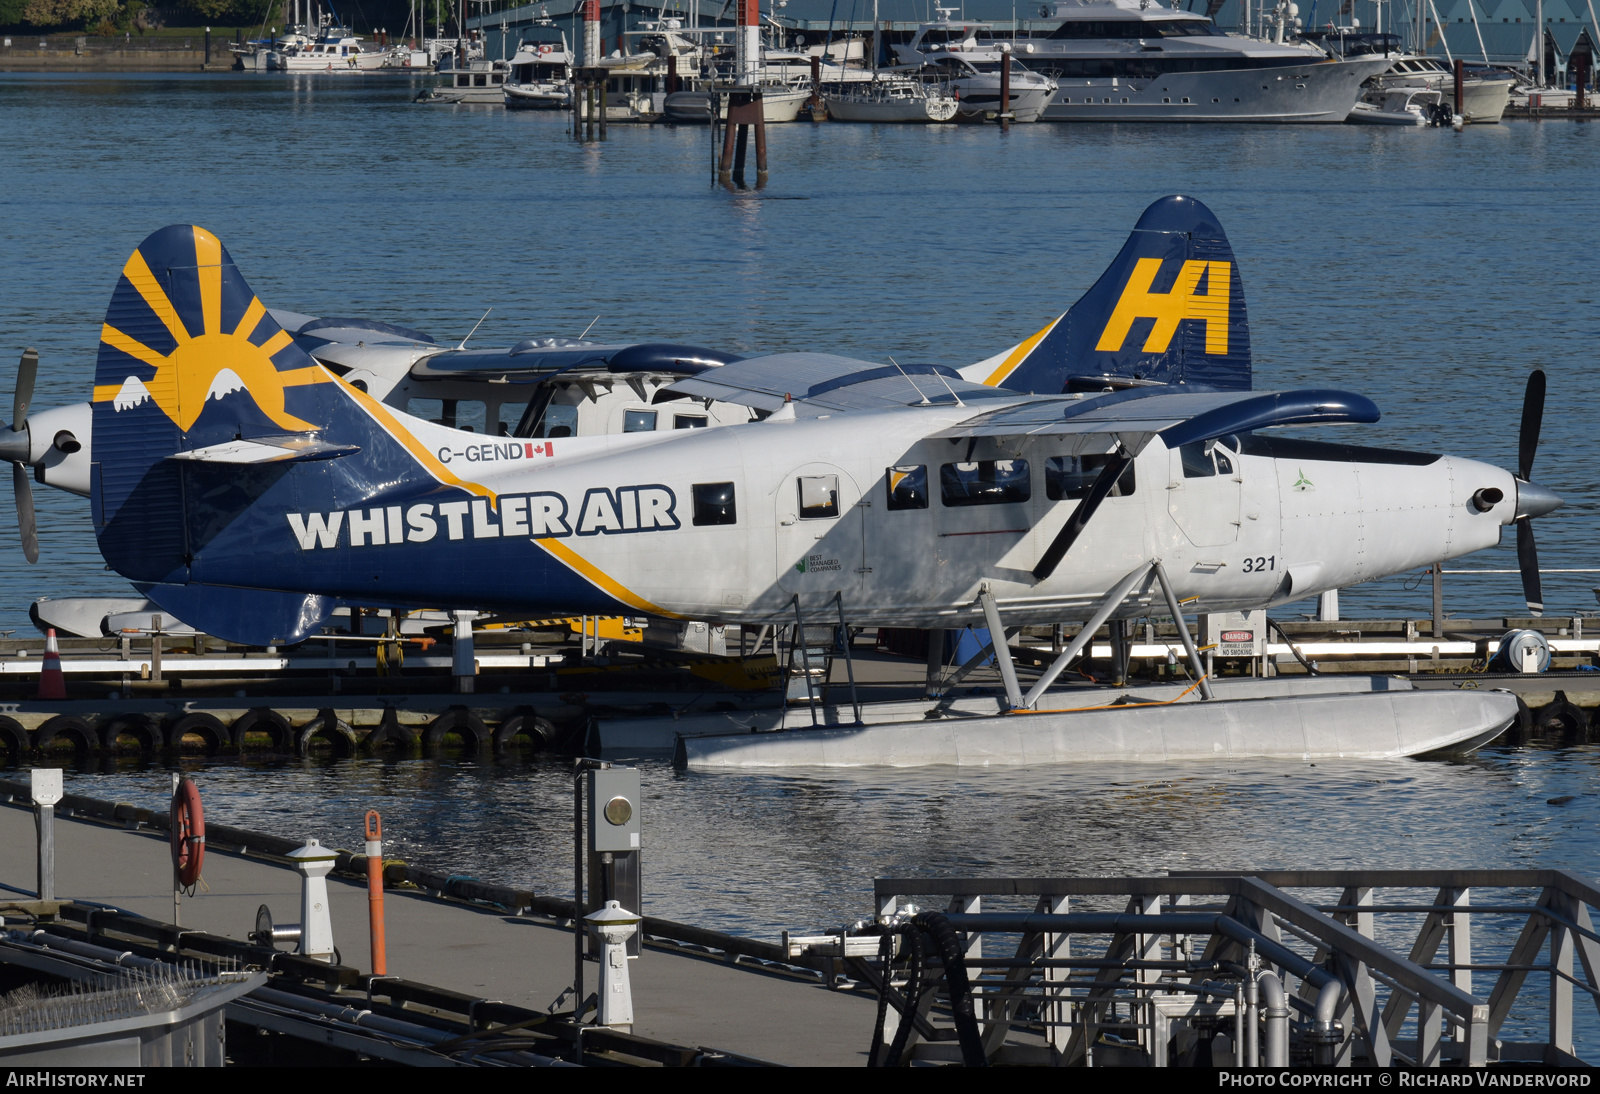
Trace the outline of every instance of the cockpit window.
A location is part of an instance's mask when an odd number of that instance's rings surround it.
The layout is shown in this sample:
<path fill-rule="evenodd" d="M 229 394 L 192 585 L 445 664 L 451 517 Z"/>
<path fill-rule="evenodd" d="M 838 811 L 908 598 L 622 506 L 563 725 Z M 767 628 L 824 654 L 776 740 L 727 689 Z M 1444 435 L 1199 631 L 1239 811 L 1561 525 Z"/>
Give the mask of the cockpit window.
<path fill-rule="evenodd" d="M 551 403 L 546 409 L 533 436 L 547 438 L 576 436 L 578 425 L 578 408 L 572 405 Z"/>
<path fill-rule="evenodd" d="M 1235 458 L 1239 442 L 1237 438 L 1230 436 L 1220 440 L 1196 442 L 1181 446 L 1179 450 L 1185 478 L 1213 477 L 1219 474 L 1231 476 L 1235 473 Z M 1233 452 L 1226 446 L 1233 444 Z"/>
<path fill-rule="evenodd" d="M 1029 466 L 1026 460 L 1014 459 L 955 463 L 941 465 L 941 495 L 944 506 L 963 506 L 1027 502 L 1031 496 Z"/>

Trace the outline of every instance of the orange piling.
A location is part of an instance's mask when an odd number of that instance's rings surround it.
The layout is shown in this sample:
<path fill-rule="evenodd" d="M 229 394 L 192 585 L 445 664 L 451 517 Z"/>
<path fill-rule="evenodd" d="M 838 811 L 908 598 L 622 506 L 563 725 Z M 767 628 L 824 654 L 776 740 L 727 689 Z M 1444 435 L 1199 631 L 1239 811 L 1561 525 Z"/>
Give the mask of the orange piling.
<path fill-rule="evenodd" d="M 383 870 L 380 814 L 375 810 L 368 810 L 365 819 L 366 852 L 369 892 L 369 910 L 371 949 L 371 969 L 374 976 L 386 976 L 386 954 L 383 899 Z"/>

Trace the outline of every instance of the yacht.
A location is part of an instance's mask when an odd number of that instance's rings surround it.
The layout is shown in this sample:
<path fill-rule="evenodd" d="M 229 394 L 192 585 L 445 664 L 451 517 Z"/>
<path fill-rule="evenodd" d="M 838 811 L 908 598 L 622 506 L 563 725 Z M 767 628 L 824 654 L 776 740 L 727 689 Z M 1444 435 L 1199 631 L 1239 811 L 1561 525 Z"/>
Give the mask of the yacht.
<path fill-rule="evenodd" d="M 1055 80 L 1059 88 L 1043 115 L 1044 120 L 1342 123 L 1359 97 L 1362 83 L 1388 68 L 1390 61 L 1378 56 L 1341 59 L 1310 43 L 1266 41 L 1223 33 L 1209 17 L 1140 0 L 1067 0 L 1055 3 L 1050 25 L 1032 24 L 1025 42 L 1019 36 L 1014 49 L 1030 70 Z"/>
<path fill-rule="evenodd" d="M 1005 63 L 1005 53 L 999 50 L 938 53 L 931 56 L 922 71 L 950 90 L 958 101 L 957 120 L 991 120 L 1001 111 L 1002 69 Z M 1013 56 L 1010 63 L 1009 85 L 1009 110 L 1016 122 L 1032 122 L 1040 119 L 1058 89 L 1057 82 L 1030 70 Z"/>
<path fill-rule="evenodd" d="M 361 40 L 345 28 L 324 26 L 315 40 L 291 45 L 270 52 L 267 57 L 267 69 L 294 72 L 349 72 L 372 71 L 385 67 L 389 55 L 385 52 L 362 49 Z"/>
<path fill-rule="evenodd" d="M 559 42 L 522 40 L 510 62 L 510 74 L 503 87 L 504 104 L 509 109 L 565 109 L 571 104 L 571 72 L 574 62 L 565 34 L 561 33 Z"/>
<path fill-rule="evenodd" d="M 421 103 L 472 104 L 503 105 L 506 101 L 504 90 L 511 72 L 511 63 L 503 60 L 476 60 L 468 62 L 467 67 L 448 70 L 451 80 L 450 85 L 427 88 L 414 100 Z"/>
<path fill-rule="evenodd" d="M 824 97 L 830 119 L 847 122 L 933 123 L 953 121 L 959 106 L 954 94 L 939 85 L 884 73 L 872 82 L 832 86 L 825 91 Z"/>

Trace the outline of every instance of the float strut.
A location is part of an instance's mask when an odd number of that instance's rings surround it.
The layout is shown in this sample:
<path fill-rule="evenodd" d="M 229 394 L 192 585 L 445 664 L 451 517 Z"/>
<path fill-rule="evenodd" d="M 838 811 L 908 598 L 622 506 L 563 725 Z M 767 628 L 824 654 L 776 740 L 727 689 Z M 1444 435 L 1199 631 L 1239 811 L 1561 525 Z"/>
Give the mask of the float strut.
<path fill-rule="evenodd" d="M 1025 705 L 998 610 L 989 588 L 986 584 L 978 596 L 986 619 L 997 664 L 1000 670 L 1006 693 L 1008 709 L 1017 709 Z"/>
<path fill-rule="evenodd" d="M 1160 560 L 1151 564 L 1155 575 L 1162 588 L 1180 638 L 1183 643 L 1202 697 L 1208 700 L 1214 697 L 1206 676 L 1202 662 L 1192 637 L 1189 632 L 1176 595 L 1171 586 Z"/>

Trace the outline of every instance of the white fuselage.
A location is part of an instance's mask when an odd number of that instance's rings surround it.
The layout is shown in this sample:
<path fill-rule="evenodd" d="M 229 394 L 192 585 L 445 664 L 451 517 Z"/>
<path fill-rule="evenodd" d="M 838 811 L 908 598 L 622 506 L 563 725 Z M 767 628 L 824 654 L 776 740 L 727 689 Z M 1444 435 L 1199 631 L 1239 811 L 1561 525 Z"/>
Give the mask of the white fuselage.
<path fill-rule="evenodd" d="M 1070 494 L 1087 480 L 1068 466 L 1052 499 L 1050 460 L 1069 460 L 1084 437 L 928 439 L 975 412 L 948 406 L 868 411 L 698 430 L 562 439 L 548 456 L 507 458 L 482 438 L 405 417 L 398 421 L 432 452 L 450 452 L 450 471 L 498 495 L 492 506 L 456 519 L 448 538 L 461 540 L 462 565 L 470 565 L 474 538 L 524 538 L 530 562 L 545 551 L 637 610 L 730 622 L 793 621 L 796 597 L 803 615 L 864 625 L 959 626 L 979 616 L 974 602 L 986 584 L 1010 624 L 1086 619 L 1120 577 L 1159 558 L 1183 598 L 1198 597 L 1200 612 L 1260 607 L 1412 569 L 1494 545 L 1515 511 L 1517 490 L 1510 473 L 1476 461 L 1401 455 L 1365 462 L 1346 451 L 1307 449 L 1303 442 L 1245 439 L 1245 454 L 1189 452 L 1189 459 L 1153 439 L 1134 462 L 1132 492 L 1108 498 L 1053 575 L 1035 582 L 1031 571 L 1078 503 Z M 949 504 L 942 482 L 948 464 L 968 479 L 996 479 L 993 504 Z M 731 522 L 697 524 L 696 488 L 732 483 Z M 924 507 L 890 508 L 890 474 L 925 468 Z M 1147 584 L 1136 587 L 1118 615 L 1167 614 L 1160 590 Z M 302 551 L 404 551 L 404 544 L 353 546 L 344 532 L 325 545 L 305 540 Z M 1497 488 L 1504 497 L 1484 513 L 1469 500 L 1481 488 Z M 1295 445 L 1289 456 L 1249 455 L 1251 447 Z M 373 509 L 404 503 L 379 491 L 366 501 Z M 513 581 L 505 607 L 519 606 Z"/>

